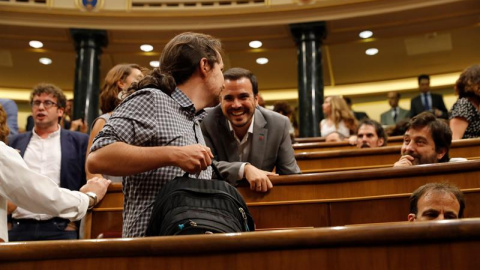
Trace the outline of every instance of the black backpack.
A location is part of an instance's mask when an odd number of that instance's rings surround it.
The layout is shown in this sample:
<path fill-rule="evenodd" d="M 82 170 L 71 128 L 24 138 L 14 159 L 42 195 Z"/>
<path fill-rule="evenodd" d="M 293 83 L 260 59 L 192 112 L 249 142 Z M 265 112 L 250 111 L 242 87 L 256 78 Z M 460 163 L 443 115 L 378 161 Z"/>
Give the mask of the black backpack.
<path fill-rule="evenodd" d="M 242 197 L 235 187 L 222 180 L 210 180 L 189 178 L 187 173 L 181 177 L 177 177 L 169 182 L 162 188 L 157 196 L 153 206 L 152 214 L 146 234 L 148 236 L 179 235 L 214 233 L 221 233 L 254 231 L 254 222 Z M 213 164 L 215 173 L 220 177 L 218 171 Z"/>

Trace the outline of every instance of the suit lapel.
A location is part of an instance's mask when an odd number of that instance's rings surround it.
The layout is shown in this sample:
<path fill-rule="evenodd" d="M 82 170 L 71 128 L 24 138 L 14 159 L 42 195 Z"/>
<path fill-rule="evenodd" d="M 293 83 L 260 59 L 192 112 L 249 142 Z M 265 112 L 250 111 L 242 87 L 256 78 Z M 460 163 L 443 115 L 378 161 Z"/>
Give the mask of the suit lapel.
<path fill-rule="evenodd" d="M 250 160 L 252 164 L 258 168 L 261 168 L 262 166 L 266 150 L 266 145 L 268 130 L 266 127 L 267 122 L 262 114 L 259 109 L 255 109 L 255 115 L 253 131 L 252 143 L 252 147 L 251 147 L 249 160 Z"/>
<path fill-rule="evenodd" d="M 17 145 L 17 149 L 20 150 L 20 154 L 22 157 L 23 158 L 27 147 L 30 141 L 33 134 L 33 132 L 31 131 L 27 133 L 26 136 L 20 138 L 18 143 Z"/>
<path fill-rule="evenodd" d="M 67 160 L 69 159 L 64 156 L 68 153 L 74 153 L 68 149 L 74 145 L 69 143 L 69 134 L 67 133 L 62 129 L 60 131 L 60 138 L 61 148 L 60 146 L 61 152 L 61 158 L 60 179 L 60 186 L 62 187 L 66 187 L 66 183 L 65 182 L 67 178 L 66 172 L 67 173 L 66 169 L 68 168 L 68 164 L 66 164 Z"/>

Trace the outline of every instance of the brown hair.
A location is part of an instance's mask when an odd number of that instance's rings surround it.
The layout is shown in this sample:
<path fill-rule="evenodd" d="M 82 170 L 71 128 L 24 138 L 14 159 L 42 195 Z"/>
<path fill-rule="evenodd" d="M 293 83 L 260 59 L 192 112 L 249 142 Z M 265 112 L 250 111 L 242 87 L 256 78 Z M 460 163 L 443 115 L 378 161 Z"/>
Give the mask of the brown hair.
<path fill-rule="evenodd" d="M 414 191 L 410 197 L 410 213 L 417 215 L 418 213 L 418 202 L 421 197 L 427 192 L 433 190 L 438 191 L 442 191 L 447 192 L 453 194 L 456 198 L 460 205 L 460 209 L 458 214 L 458 218 L 462 218 L 465 206 L 465 199 L 463 193 L 455 186 L 449 183 L 429 183 L 420 187 Z"/>
<path fill-rule="evenodd" d="M 365 125 L 374 127 L 375 131 L 376 132 L 379 139 L 382 138 L 385 140 L 381 146 L 387 146 L 387 143 L 388 137 L 386 133 L 381 124 L 374 120 L 368 119 L 363 119 L 358 125 L 356 132 L 357 135 L 359 130 L 361 126 Z"/>
<path fill-rule="evenodd" d="M 248 78 L 250 81 L 252 85 L 252 91 L 254 95 L 255 99 L 258 93 L 258 82 L 256 76 L 250 71 L 246 69 L 242 68 L 234 67 L 236 68 L 231 68 L 224 72 L 224 79 L 227 80 L 237 80 L 243 78 Z"/>
<path fill-rule="evenodd" d="M 133 68 L 142 71 L 142 67 L 136 64 L 119 64 L 110 69 L 105 78 L 100 94 L 100 108 L 104 114 L 113 111 L 120 102 L 121 101 L 118 97 L 119 92 L 123 90 L 119 88 L 117 83 L 120 81 L 124 81 L 131 73 Z"/>
<path fill-rule="evenodd" d="M 64 109 L 66 106 L 66 98 L 62 90 L 56 86 L 52 84 L 45 83 L 41 83 L 37 85 L 36 85 L 31 93 L 30 98 L 30 104 L 32 104 L 33 100 L 34 97 L 46 93 L 44 94 L 49 94 L 56 98 L 57 100 L 57 107 L 60 108 Z"/>
<path fill-rule="evenodd" d="M 2 141 L 5 143 L 7 143 L 7 138 L 9 134 L 9 129 L 7 123 L 7 115 L 1 104 L 0 107 L 0 141 Z"/>
<path fill-rule="evenodd" d="M 480 98 L 480 65 L 476 64 L 469 67 L 462 72 L 456 82 L 455 87 L 455 92 L 461 97 L 475 97 Z M 477 90 L 475 92 L 474 88 L 475 84 L 477 86 Z"/>
<path fill-rule="evenodd" d="M 451 145 L 452 137 L 452 132 L 449 126 L 442 120 L 435 117 L 432 113 L 428 112 L 422 112 L 411 119 L 408 123 L 406 127 L 407 132 L 410 128 L 416 129 L 420 129 L 424 127 L 428 127 L 430 131 L 435 144 L 435 151 L 438 153 L 443 147 L 446 151 L 445 155 L 438 162 L 448 162 L 450 158 L 449 157 L 449 150 Z"/>
<path fill-rule="evenodd" d="M 211 36 L 199 33 L 186 32 L 176 36 L 166 44 L 160 59 L 160 67 L 154 69 L 151 74 L 146 77 L 136 84 L 132 84 L 132 89 L 137 90 L 145 88 L 157 88 L 170 95 L 175 90 L 176 86 L 185 82 L 191 77 L 198 68 L 202 58 L 206 58 L 209 65 L 213 67 L 215 63 L 219 63 L 219 57 L 222 53 L 221 42 L 217 39 Z"/>
<path fill-rule="evenodd" d="M 351 132 L 351 133 L 355 132 L 357 127 L 358 123 L 353 114 L 348 107 L 346 101 L 342 97 L 338 96 L 329 96 L 330 100 L 331 108 L 331 113 L 329 117 L 330 119 L 335 125 L 338 129 L 338 124 L 343 120 L 346 126 Z"/>

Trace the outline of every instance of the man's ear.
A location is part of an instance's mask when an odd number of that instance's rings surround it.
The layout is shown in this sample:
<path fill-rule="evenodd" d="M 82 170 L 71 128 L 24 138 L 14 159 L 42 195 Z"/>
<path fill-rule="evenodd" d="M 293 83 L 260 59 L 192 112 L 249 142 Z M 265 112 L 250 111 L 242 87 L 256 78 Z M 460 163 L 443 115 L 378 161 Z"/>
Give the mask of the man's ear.
<path fill-rule="evenodd" d="M 119 89 L 125 89 L 123 88 L 127 85 L 126 84 L 124 81 L 120 80 L 116 82 L 116 84 Z"/>
<path fill-rule="evenodd" d="M 416 220 L 416 215 L 412 213 L 411 212 L 408 216 L 408 221 L 413 222 L 417 221 Z"/>
<path fill-rule="evenodd" d="M 385 138 L 379 138 L 377 141 L 377 146 L 379 146 L 379 147 L 384 145 L 385 140 L 383 139 Z"/>
<path fill-rule="evenodd" d="M 199 63 L 199 67 L 200 73 L 202 76 L 203 77 L 205 77 L 210 69 L 210 66 L 207 59 L 206 58 L 202 58 Z"/>
<path fill-rule="evenodd" d="M 441 160 L 443 158 L 446 153 L 446 148 L 441 148 L 437 153 L 437 160 Z"/>
<path fill-rule="evenodd" d="M 57 116 L 60 117 L 62 117 L 64 113 L 64 108 L 58 108 L 57 112 Z"/>

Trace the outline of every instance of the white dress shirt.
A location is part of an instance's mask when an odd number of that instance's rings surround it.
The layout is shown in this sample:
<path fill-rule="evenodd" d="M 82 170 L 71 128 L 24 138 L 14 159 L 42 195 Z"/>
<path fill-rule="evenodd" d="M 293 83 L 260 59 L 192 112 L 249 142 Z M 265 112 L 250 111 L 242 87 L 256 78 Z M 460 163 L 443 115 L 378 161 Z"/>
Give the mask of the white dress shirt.
<path fill-rule="evenodd" d="M 0 142 L 0 239 L 8 241 L 6 200 L 10 200 L 18 206 L 33 211 L 72 220 L 79 220 L 85 215 L 89 204 L 89 197 L 81 192 L 60 188 L 54 181 L 43 175 L 30 170 L 16 149 L 7 146 L 2 142 Z"/>
<path fill-rule="evenodd" d="M 230 131 L 233 132 L 234 137 L 236 140 L 238 148 L 239 156 L 240 161 L 244 162 L 240 167 L 238 175 L 239 179 L 243 179 L 244 177 L 244 171 L 245 165 L 249 162 L 246 162 L 249 158 L 251 149 L 252 141 L 250 134 L 253 134 L 254 118 L 254 116 L 252 116 L 252 121 L 247 132 L 244 137 L 240 140 L 235 133 L 231 124 L 230 121 L 227 121 L 229 126 Z"/>
<path fill-rule="evenodd" d="M 32 136 L 26 150 L 23 158 L 30 169 L 35 172 L 46 176 L 54 181 L 58 185 L 60 185 L 61 155 L 60 127 L 59 125 L 57 131 L 51 133 L 45 138 L 41 138 L 35 131 L 35 129 L 32 130 Z M 19 207 L 12 213 L 12 217 L 18 219 L 25 219 L 48 220 L 54 217 L 41 213 L 35 213 Z M 37 179 L 31 179 L 31 181 L 35 181 Z"/>

